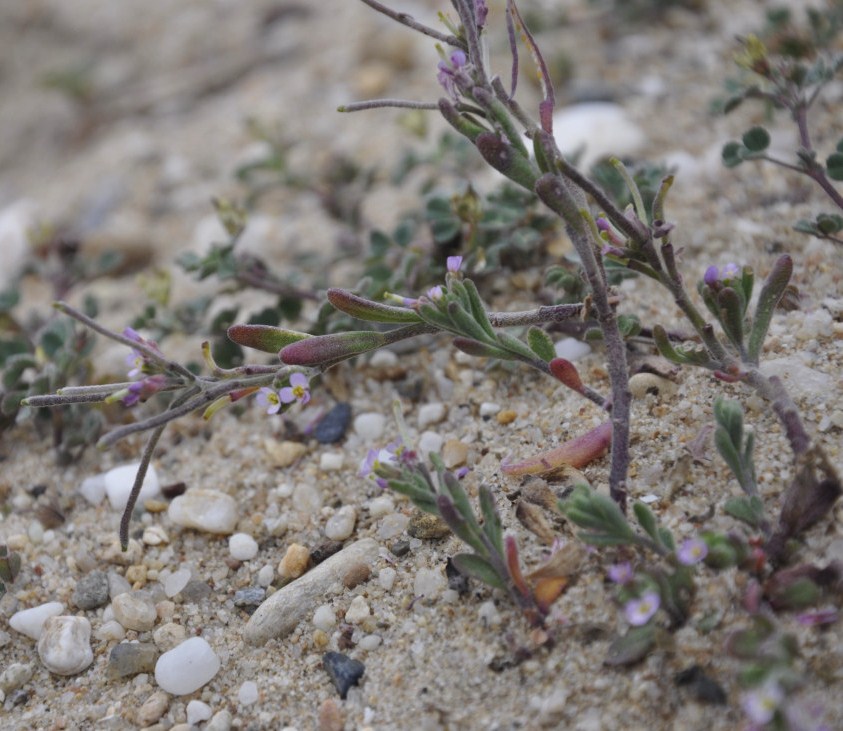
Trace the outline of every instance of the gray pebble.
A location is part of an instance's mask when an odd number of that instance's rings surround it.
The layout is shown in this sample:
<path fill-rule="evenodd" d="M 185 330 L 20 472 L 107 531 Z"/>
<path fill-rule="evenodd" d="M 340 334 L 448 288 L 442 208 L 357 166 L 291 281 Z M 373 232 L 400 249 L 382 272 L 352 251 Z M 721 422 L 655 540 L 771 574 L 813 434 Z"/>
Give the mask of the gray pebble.
<path fill-rule="evenodd" d="M 340 441 L 345 434 L 351 421 L 352 412 L 349 403 L 339 403 L 323 417 L 315 428 L 314 435 L 318 442 L 325 444 L 332 444 Z"/>
<path fill-rule="evenodd" d="M 409 541 L 403 540 L 398 540 L 393 543 L 390 547 L 390 552 L 397 557 L 402 557 L 406 555 L 410 550 L 410 546 Z"/>
<path fill-rule="evenodd" d="M 107 673 L 108 680 L 113 680 L 132 676 L 142 673 L 149 673 L 154 671 L 156 661 L 158 657 L 158 649 L 151 643 L 121 643 L 114 646 L 110 651 Z"/>
<path fill-rule="evenodd" d="M 106 604 L 109 599 L 109 579 L 105 572 L 96 570 L 87 574 L 78 581 L 71 599 L 72 603 L 80 609 L 89 610 L 97 608 Z"/>
<path fill-rule="evenodd" d="M 185 604 L 191 604 L 198 603 L 208 598 L 212 593 L 210 586 L 204 581 L 193 579 L 187 583 L 180 593 L 180 597 Z"/>
<path fill-rule="evenodd" d="M 265 588 L 261 587 L 249 587 L 235 592 L 234 599 L 234 606 L 247 609 L 254 609 L 262 603 L 266 594 Z"/>
<path fill-rule="evenodd" d="M 341 653 L 333 652 L 327 652 L 323 657 L 323 665 L 337 689 L 342 700 L 346 699 L 348 691 L 352 686 L 357 685 L 365 670 L 364 664 Z"/>

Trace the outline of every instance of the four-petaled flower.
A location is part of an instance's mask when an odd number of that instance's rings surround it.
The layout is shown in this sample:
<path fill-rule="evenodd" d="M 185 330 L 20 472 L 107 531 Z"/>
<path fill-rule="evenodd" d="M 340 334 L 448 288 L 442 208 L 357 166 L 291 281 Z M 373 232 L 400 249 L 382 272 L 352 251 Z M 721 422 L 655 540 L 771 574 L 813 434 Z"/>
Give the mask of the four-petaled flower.
<path fill-rule="evenodd" d="M 626 585 L 632 581 L 634 576 L 630 562 L 625 562 L 623 563 L 610 565 L 607 570 L 608 576 L 612 582 L 622 585 Z"/>
<path fill-rule="evenodd" d="M 396 441 L 389 444 L 384 448 L 374 448 L 369 450 L 365 458 L 361 461 L 358 475 L 361 477 L 370 477 L 382 488 L 387 488 L 387 481 L 381 477 L 377 475 L 377 470 L 386 466 L 397 466 L 400 456 L 403 451 L 403 446 L 400 441 Z"/>
<path fill-rule="evenodd" d="M 647 591 L 641 597 L 632 599 L 627 602 L 624 608 L 625 617 L 630 624 L 634 626 L 641 626 L 647 624 L 657 611 L 660 605 L 660 595 L 655 591 Z"/>
<path fill-rule="evenodd" d="M 677 559 L 682 565 L 690 566 L 698 563 L 704 559 L 708 553 L 708 546 L 701 538 L 692 538 L 683 542 L 676 552 Z"/>
<path fill-rule="evenodd" d="M 445 90 L 452 98 L 457 99 L 457 92 L 454 78 L 456 73 L 466 65 L 467 59 L 466 55 L 461 49 L 454 49 L 449 55 L 447 59 L 441 60 L 438 64 L 438 70 L 437 78 L 439 82 Z"/>
<path fill-rule="evenodd" d="M 741 704 L 745 713 L 753 723 L 762 725 L 770 722 L 784 699 L 784 692 L 778 683 L 774 680 L 768 680 L 761 686 L 745 693 L 742 695 Z"/>
<path fill-rule="evenodd" d="M 457 274 L 462 266 L 463 256 L 451 256 L 447 258 L 446 267 L 447 265 L 447 271 L 452 274 Z"/>
<path fill-rule="evenodd" d="M 133 383 L 128 386 L 125 395 L 119 400 L 125 407 L 131 407 L 142 401 L 145 401 L 153 395 L 162 389 L 166 382 L 165 376 L 161 374 L 155 374 Z"/>
<path fill-rule="evenodd" d="M 278 397 L 282 403 L 286 404 L 298 401 L 303 405 L 307 404 L 310 400 L 309 382 L 306 376 L 302 373 L 296 372 L 290 376 L 290 385 L 281 389 L 278 393 Z"/>
<path fill-rule="evenodd" d="M 742 269 L 737 263 L 728 263 L 720 269 L 716 266 L 712 265 L 707 268 L 703 278 L 704 283 L 710 287 L 717 289 L 722 285 L 736 279 L 741 276 Z"/>
<path fill-rule="evenodd" d="M 276 414 L 280 411 L 282 404 L 278 392 L 271 388 L 267 387 L 261 387 L 257 393 L 256 400 L 259 406 L 266 409 L 266 414 Z"/>

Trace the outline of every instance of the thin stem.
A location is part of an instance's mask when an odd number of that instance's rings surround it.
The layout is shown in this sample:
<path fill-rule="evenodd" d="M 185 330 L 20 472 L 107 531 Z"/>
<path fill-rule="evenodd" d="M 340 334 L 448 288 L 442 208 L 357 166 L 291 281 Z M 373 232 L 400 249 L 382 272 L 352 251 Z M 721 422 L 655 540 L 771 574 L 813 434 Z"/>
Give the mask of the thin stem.
<path fill-rule="evenodd" d="M 483 51 L 474 11 L 473 0 L 454 0 L 454 4 L 458 11 L 466 38 L 469 59 L 475 70 L 477 84 L 491 91 L 488 75 L 485 68 Z"/>
<path fill-rule="evenodd" d="M 770 402 L 773 409 L 784 428 L 787 439 L 795 456 L 799 457 L 809 450 L 811 443 L 811 439 L 802 421 L 796 406 L 779 377 L 775 376 L 766 377 L 754 368 L 750 368 L 744 375 L 743 380 L 751 386 L 764 398 Z"/>
<path fill-rule="evenodd" d="M 336 109 L 340 112 L 355 112 L 373 109 L 390 108 L 405 108 L 423 110 L 438 110 L 438 104 L 426 102 L 421 102 L 410 100 L 386 98 L 351 103 L 343 105 Z"/>
<path fill-rule="evenodd" d="M 318 294 L 309 290 L 303 290 L 273 279 L 250 270 L 242 270 L 237 272 L 236 278 L 241 283 L 270 293 L 285 297 L 290 297 L 312 301 L 316 302 L 321 300 Z"/>
<path fill-rule="evenodd" d="M 465 42 L 455 36 L 443 34 L 425 25 L 418 22 L 409 14 L 395 11 L 374 0 L 360 0 L 365 4 L 380 13 L 403 25 L 446 44 L 466 50 Z"/>
<path fill-rule="evenodd" d="M 121 519 L 119 533 L 121 547 L 124 552 L 128 549 L 129 535 L 129 528 L 132 514 L 143 485 L 154 450 L 166 426 L 166 423 L 156 427 L 150 435 L 144 448 L 132 488 L 123 513 Z"/>

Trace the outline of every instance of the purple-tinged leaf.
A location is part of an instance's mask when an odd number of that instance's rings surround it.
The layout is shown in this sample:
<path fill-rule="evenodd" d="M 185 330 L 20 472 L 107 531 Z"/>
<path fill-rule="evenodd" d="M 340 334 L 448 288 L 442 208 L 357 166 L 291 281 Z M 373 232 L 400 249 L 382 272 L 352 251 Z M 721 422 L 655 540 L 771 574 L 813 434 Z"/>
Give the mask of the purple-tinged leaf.
<path fill-rule="evenodd" d="M 253 324 L 238 324 L 230 327 L 227 331 L 228 338 L 236 344 L 262 351 L 275 354 L 288 345 L 312 337 L 307 334 L 267 325 Z"/>
<path fill-rule="evenodd" d="M 386 344 L 386 338 L 384 334 L 370 331 L 355 331 L 311 337 L 288 345 L 280 351 L 279 356 L 282 362 L 288 365 L 314 366 L 349 358 L 379 348 Z"/>
<path fill-rule="evenodd" d="M 573 391 L 582 394 L 584 391 L 584 385 L 574 364 L 568 360 L 563 358 L 555 358 L 549 362 L 549 368 L 552 375 L 558 380 Z"/>
<path fill-rule="evenodd" d="M 513 536 L 506 536 L 504 540 L 505 558 L 508 572 L 515 587 L 522 596 L 527 597 L 531 595 L 530 590 L 521 570 L 518 549 L 516 541 Z"/>
<path fill-rule="evenodd" d="M 539 454 L 517 463 L 502 463 L 501 468 L 504 473 L 510 476 L 518 476 L 532 474 L 539 475 L 552 473 L 568 465 L 578 468 L 585 466 L 604 454 L 610 445 L 612 434 L 612 421 L 607 421 L 597 427 L 582 435 L 566 442 L 548 451 Z"/>
<path fill-rule="evenodd" d="M 507 13 L 512 19 L 515 31 L 520 34 L 522 42 L 524 42 L 536 66 L 538 78 L 542 86 L 543 100 L 539 106 L 541 126 L 546 133 L 552 134 L 552 115 L 555 102 L 553 87 L 545 61 L 532 35 L 526 26 L 514 0 L 507 0 Z"/>
<path fill-rule="evenodd" d="M 771 271 L 762 286 L 756 307 L 754 319 L 748 341 L 748 356 L 751 362 L 757 362 L 770 324 L 775 307 L 784 295 L 793 272 L 793 262 L 790 256 L 784 254 L 775 262 Z"/>
<path fill-rule="evenodd" d="M 358 296 L 346 290 L 337 288 L 330 288 L 327 292 L 327 298 L 334 308 L 360 320 L 388 323 L 416 323 L 422 321 L 417 313 L 411 309 L 387 305 L 382 303 L 376 303 Z"/>
<path fill-rule="evenodd" d="M 462 553 L 452 556 L 452 563 L 461 574 L 478 580 L 492 587 L 504 589 L 506 584 L 496 572 L 490 563 L 481 557 L 474 554 Z"/>

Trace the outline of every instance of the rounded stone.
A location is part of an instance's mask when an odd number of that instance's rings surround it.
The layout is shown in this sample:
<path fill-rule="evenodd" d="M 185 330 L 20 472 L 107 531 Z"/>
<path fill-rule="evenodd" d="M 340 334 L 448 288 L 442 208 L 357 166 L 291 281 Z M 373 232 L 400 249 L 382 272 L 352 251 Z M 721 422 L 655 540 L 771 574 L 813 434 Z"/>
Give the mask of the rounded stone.
<path fill-rule="evenodd" d="M 168 510 L 168 514 L 171 521 L 180 526 L 210 533 L 226 535 L 234 532 L 238 519 L 237 503 L 231 496 L 214 490 L 198 489 L 193 489 L 178 497 L 173 500 Z"/>
<path fill-rule="evenodd" d="M 447 410 L 445 404 L 438 402 L 421 405 L 419 409 L 418 416 L 418 426 L 421 431 L 429 426 L 442 422 L 446 418 Z"/>
<path fill-rule="evenodd" d="M 229 551 L 231 556 L 239 561 L 246 561 L 254 559 L 258 555 L 259 546 L 253 537 L 244 533 L 235 533 L 229 539 Z"/>
<path fill-rule="evenodd" d="M 342 507 L 327 521 L 325 529 L 325 536 L 331 540 L 342 541 L 350 537 L 354 529 L 357 518 L 357 513 L 355 508 L 351 505 L 347 505 Z"/>
<path fill-rule="evenodd" d="M 371 610 L 363 596 L 356 596 L 352 601 L 345 613 L 345 621 L 351 624 L 358 624 L 368 619 L 371 615 Z"/>
<path fill-rule="evenodd" d="M 323 631 L 326 632 L 330 631 L 336 624 L 336 616 L 331 605 L 323 604 L 316 609 L 313 616 L 313 622 L 314 626 Z"/>
<path fill-rule="evenodd" d="M 153 602 L 145 593 L 133 591 L 119 595 L 112 600 L 112 607 L 115 619 L 125 628 L 140 631 L 149 631 L 154 625 L 157 618 L 157 613 Z"/>
<path fill-rule="evenodd" d="M 370 443 L 378 441 L 383 435 L 386 423 L 386 418 L 381 414 L 374 412 L 369 412 L 357 416 L 354 420 L 354 432 L 366 442 Z"/>
<path fill-rule="evenodd" d="M 155 667 L 155 679 L 161 689 L 174 695 L 186 695 L 192 693 L 208 683 L 216 675 L 220 668 L 220 660 L 206 640 L 200 637 L 193 637 L 160 656 Z"/>
<path fill-rule="evenodd" d="M 241 685 L 238 691 L 238 700 L 241 705 L 252 705 L 258 701 L 259 695 L 257 684 L 253 681 L 244 681 Z"/>
<path fill-rule="evenodd" d="M 324 444 L 332 444 L 341 440 L 347 430 L 351 420 L 352 409 L 348 403 L 338 403 L 320 420 L 314 432 L 314 435 L 318 442 Z"/>
<path fill-rule="evenodd" d="M 212 716 L 212 707 L 201 701 L 193 699 L 189 702 L 186 710 L 188 723 L 192 726 L 196 726 L 200 723 L 209 720 Z"/>
<path fill-rule="evenodd" d="M 281 577 L 292 579 L 298 578 L 306 572 L 310 559 L 310 553 L 306 546 L 294 543 L 289 546 L 278 567 L 278 573 Z"/>
<path fill-rule="evenodd" d="M 37 647 L 39 657 L 47 669 L 54 674 L 66 676 L 78 674 L 93 663 L 93 653 L 90 645 L 91 625 L 87 618 L 72 616 L 52 616 L 45 621 Z"/>
<path fill-rule="evenodd" d="M 9 621 L 9 626 L 13 629 L 35 640 L 40 638 L 45 622 L 50 618 L 60 615 L 65 610 L 65 605 L 60 602 L 49 602 L 38 606 L 27 609 L 21 610 L 12 615 Z"/>
<path fill-rule="evenodd" d="M 138 470 L 140 463 L 132 463 L 113 468 L 104 474 L 104 480 L 105 491 L 113 510 L 122 510 L 126 507 Z M 153 466 L 149 464 L 138 498 L 139 504 L 143 504 L 144 500 L 155 497 L 160 494 L 160 483 L 156 472 Z"/>
<path fill-rule="evenodd" d="M 149 698 L 144 702 L 138 711 L 137 718 L 138 724 L 142 726 L 150 726 L 159 720 L 167 710 L 169 706 L 169 694 L 159 690 L 151 694 Z"/>
<path fill-rule="evenodd" d="M 430 569 L 424 568 L 418 570 L 414 580 L 414 595 L 418 597 L 423 597 L 428 600 L 435 599 L 446 587 L 447 583 L 445 578 L 439 569 Z"/>

